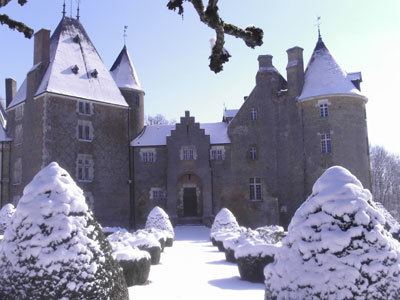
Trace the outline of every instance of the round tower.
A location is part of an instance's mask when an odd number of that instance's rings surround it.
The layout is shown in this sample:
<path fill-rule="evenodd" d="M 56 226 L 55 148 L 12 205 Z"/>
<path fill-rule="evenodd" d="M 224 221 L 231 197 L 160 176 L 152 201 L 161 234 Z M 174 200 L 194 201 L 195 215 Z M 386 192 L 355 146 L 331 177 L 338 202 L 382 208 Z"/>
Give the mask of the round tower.
<path fill-rule="evenodd" d="M 369 158 L 369 148 L 366 117 L 366 108 L 367 98 L 360 93 L 361 73 L 345 73 L 333 57 L 320 36 L 306 70 L 302 92 L 298 98 L 298 105 L 301 114 L 303 131 L 303 139 L 305 186 L 305 193 L 310 195 L 313 184 L 326 169 L 334 165 L 342 166 L 350 170 L 356 177 L 360 179 L 364 187 L 369 189 L 371 185 Z"/>
<path fill-rule="evenodd" d="M 121 92 L 129 106 L 129 118 L 130 140 L 134 139 L 144 128 L 144 97 L 145 93 L 141 87 L 136 71 L 126 47 L 124 46 L 112 67 L 110 71 Z"/>

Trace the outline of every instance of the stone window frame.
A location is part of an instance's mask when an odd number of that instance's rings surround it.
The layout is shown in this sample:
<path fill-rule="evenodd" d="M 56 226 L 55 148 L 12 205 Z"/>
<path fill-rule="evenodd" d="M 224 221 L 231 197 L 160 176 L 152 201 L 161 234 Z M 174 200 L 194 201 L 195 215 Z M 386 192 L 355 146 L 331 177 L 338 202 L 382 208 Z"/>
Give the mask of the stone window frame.
<path fill-rule="evenodd" d="M 20 185 L 22 180 L 22 158 L 20 157 L 14 161 L 13 168 L 13 176 L 12 181 L 13 179 L 13 185 Z"/>
<path fill-rule="evenodd" d="M 255 107 L 252 107 L 250 113 L 250 117 L 252 121 L 256 121 L 258 119 L 258 115 L 257 110 Z"/>
<path fill-rule="evenodd" d="M 94 163 L 92 155 L 88 154 L 86 154 L 78 153 L 76 161 L 76 177 L 78 181 L 83 182 L 92 182 L 94 178 Z"/>
<path fill-rule="evenodd" d="M 143 148 L 145 149 L 140 149 L 140 153 L 139 151 L 140 157 L 142 162 L 146 164 L 152 164 L 156 162 L 156 157 L 157 157 L 155 148 Z"/>
<path fill-rule="evenodd" d="M 250 201 L 262 201 L 262 179 L 259 177 L 250 177 L 249 180 L 249 197 Z"/>
<path fill-rule="evenodd" d="M 79 141 L 91 142 L 93 139 L 93 129 L 92 122 L 87 120 L 78 120 L 77 131 L 77 137 Z"/>
<path fill-rule="evenodd" d="M 77 110 L 78 114 L 82 115 L 86 115 L 89 116 L 93 115 L 93 104 L 89 101 L 84 101 L 80 100 L 78 101 L 77 102 Z"/>
<path fill-rule="evenodd" d="M 331 154 L 332 152 L 332 139 L 331 134 L 330 132 L 320 133 L 321 152 L 323 154 Z"/>
<path fill-rule="evenodd" d="M 149 199 L 152 200 L 160 201 L 161 200 L 165 200 L 167 197 L 166 189 L 165 188 L 155 187 L 151 187 L 149 193 Z"/>
<path fill-rule="evenodd" d="M 184 161 L 198 160 L 197 159 L 197 150 L 195 146 L 193 145 L 188 146 L 188 145 L 186 146 L 182 146 L 180 150 L 180 159 Z"/>
<path fill-rule="evenodd" d="M 221 161 L 225 159 L 225 147 L 223 146 L 211 146 L 210 153 L 210 160 L 217 161 Z"/>
<path fill-rule="evenodd" d="M 329 115 L 328 105 L 327 103 L 324 103 L 320 104 L 320 117 L 323 118 L 327 118 Z"/>
<path fill-rule="evenodd" d="M 16 106 L 15 109 L 15 121 L 18 121 L 22 119 L 24 115 L 24 105 L 23 103 L 21 104 Z"/>
<path fill-rule="evenodd" d="M 258 154 L 258 150 L 256 145 L 251 145 L 249 151 L 249 156 L 250 160 L 254 161 L 258 160 L 259 155 Z"/>

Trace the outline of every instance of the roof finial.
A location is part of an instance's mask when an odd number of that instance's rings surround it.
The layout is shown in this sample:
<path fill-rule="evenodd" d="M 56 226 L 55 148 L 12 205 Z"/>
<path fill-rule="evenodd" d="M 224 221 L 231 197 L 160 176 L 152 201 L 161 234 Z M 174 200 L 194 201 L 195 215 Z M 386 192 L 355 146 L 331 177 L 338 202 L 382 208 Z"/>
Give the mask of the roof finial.
<path fill-rule="evenodd" d="M 129 27 L 125 25 L 124 28 L 124 35 L 123 33 L 124 41 L 124 46 L 126 46 L 126 41 L 127 33 L 126 33 L 128 28 Z"/>
<path fill-rule="evenodd" d="M 317 18 L 318 33 L 318 39 L 321 40 L 320 28 L 321 22 L 321 18 L 319 15 Z"/>
<path fill-rule="evenodd" d="M 77 14 L 76 19 L 79 20 L 80 16 L 80 0 L 76 1 L 78 2 L 77 5 Z"/>
<path fill-rule="evenodd" d="M 66 12 L 66 7 L 65 0 L 63 2 L 63 12 L 62 10 L 63 17 L 64 19 Z"/>

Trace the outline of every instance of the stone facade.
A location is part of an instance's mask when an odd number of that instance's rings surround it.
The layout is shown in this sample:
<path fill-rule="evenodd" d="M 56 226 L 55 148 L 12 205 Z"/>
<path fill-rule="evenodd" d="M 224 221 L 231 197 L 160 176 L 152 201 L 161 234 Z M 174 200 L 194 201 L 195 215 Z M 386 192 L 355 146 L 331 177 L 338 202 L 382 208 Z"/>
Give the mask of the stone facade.
<path fill-rule="evenodd" d="M 98 57 L 91 57 L 90 62 L 98 61 L 97 65 L 88 66 L 87 55 L 97 55 L 97 51 L 90 51 L 79 56 L 79 52 L 94 48 L 79 21 L 64 17 L 51 39 L 49 30 L 41 30 L 35 35 L 34 64 L 20 90 L 15 96 L 15 81 L 8 79 L 7 108 L 7 136 L 1 143 L 1 205 L 11 202 L 17 203 L 24 187 L 41 168 L 54 161 L 68 171 L 85 193 L 88 202 L 103 225 L 140 227 L 144 225 L 148 214 L 155 206 L 163 207 L 174 223 L 189 221 L 209 225 L 220 208 L 227 207 L 233 212 L 241 225 L 253 227 L 270 224 L 288 225 L 293 214 L 310 193 L 313 183 L 329 166 L 338 165 L 346 167 L 361 180 L 366 189 L 370 187 L 368 140 L 365 107 L 367 99 L 359 93 L 360 73 L 352 73 L 351 78 L 336 64 L 320 38 L 305 72 L 301 47 L 288 49 L 287 80 L 273 67 L 271 55 L 260 55 L 254 88 L 239 109 L 226 111 L 222 122 L 199 124 L 188 110 L 176 125 L 162 125 L 144 126 L 144 94 L 125 46 L 109 72 Z M 78 57 L 57 57 L 55 42 L 60 47 L 74 47 Z M 68 67 L 57 71 L 53 61 L 57 60 Z M 59 84 L 64 80 L 70 84 Z M 325 65 L 332 69 L 323 70 Z"/>

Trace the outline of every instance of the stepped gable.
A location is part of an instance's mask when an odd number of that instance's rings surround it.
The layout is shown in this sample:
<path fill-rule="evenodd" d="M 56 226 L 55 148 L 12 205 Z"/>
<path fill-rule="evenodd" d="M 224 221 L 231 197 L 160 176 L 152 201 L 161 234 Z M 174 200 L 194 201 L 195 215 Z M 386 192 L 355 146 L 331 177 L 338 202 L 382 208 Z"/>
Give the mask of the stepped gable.
<path fill-rule="evenodd" d="M 63 17 L 53 34 L 50 40 L 50 63 L 35 95 L 35 97 L 47 92 L 56 94 L 69 96 L 121 106 L 128 106 L 120 91 L 108 70 L 99 55 L 82 25 L 78 20 L 71 18 Z M 24 82 L 9 107 L 12 107 L 24 101 L 26 97 L 26 83 Z"/>
<path fill-rule="evenodd" d="M 148 146 L 167 146 L 167 137 L 171 135 L 171 131 L 176 130 L 176 125 L 151 125 L 145 127 L 141 134 L 137 137 L 131 142 L 131 146 L 135 147 Z M 221 144 L 227 144 L 231 143 L 230 139 L 227 132 L 228 124 L 224 122 L 217 122 L 215 123 L 200 123 L 200 129 L 204 129 L 206 135 L 210 135 L 210 145 Z"/>
<path fill-rule="evenodd" d="M 312 55 L 305 72 L 305 77 L 303 89 L 301 94 L 298 98 L 298 100 L 302 100 L 317 96 L 328 95 L 349 95 L 358 96 L 366 100 L 366 97 L 362 95 L 355 85 L 353 83 L 348 75 L 339 65 L 323 42 L 320 36 Z"/>
<path fill-rule="evenodd" d="M 118 87 L 121 88 L 133 89 L 144 92 L 140 84 L 139 79 L 126 46 L 124 46 L 113 65 L 110 70 L 110 72 Z"/>

